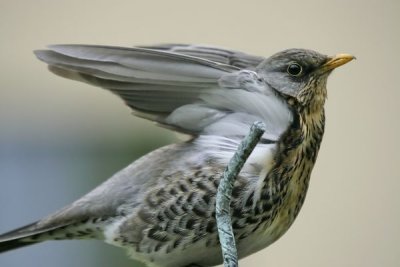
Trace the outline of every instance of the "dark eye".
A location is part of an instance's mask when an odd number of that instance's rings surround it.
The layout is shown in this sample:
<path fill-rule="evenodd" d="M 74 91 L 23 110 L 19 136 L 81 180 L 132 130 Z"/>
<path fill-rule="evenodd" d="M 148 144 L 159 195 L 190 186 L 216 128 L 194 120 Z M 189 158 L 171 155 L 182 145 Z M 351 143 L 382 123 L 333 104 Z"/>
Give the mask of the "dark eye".
<path fill-rule="evenodd" d="M 294 62 L 289 64 L 287 69 L 287 73 L 293 76 L 298 76 L 302 73 L 302 69 L 301 65 L 298 65 L 300 64 Z"/>

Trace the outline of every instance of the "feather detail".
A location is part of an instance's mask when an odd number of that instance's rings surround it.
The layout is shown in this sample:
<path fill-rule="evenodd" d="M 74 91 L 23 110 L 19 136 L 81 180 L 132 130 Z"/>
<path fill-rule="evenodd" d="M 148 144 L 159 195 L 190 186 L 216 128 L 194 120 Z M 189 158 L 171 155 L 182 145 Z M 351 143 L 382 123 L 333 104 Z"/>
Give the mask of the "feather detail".
<path fill-rule="evenodd" d="M 210 60 L 212 61 L 237 67 L 241 69 L 247 68 L 248 69 L 253 69 L 263 61 L 266 59 L 263 57 L 251 55 L 238 51 L 204 45 L 177 44 L 159 44 L 161 45 L 145 46 L 140 46 L 143 48 L 172 52 Z"/>

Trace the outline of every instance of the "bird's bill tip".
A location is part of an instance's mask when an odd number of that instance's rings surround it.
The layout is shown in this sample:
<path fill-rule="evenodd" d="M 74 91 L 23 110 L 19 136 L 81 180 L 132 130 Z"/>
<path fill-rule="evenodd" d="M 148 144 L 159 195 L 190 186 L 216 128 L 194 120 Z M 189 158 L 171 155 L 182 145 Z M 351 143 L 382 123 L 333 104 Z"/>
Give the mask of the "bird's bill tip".
<path fill-rule="evenodd" d="M 353 60 L 354 59 L 356 59 L 355 56 L 354 56 L 350 54 L 337 54 L 337 55 L 330 57 L 329 58 L 327 62 L 322 66 L 324 70 L 329 71 L 327 70 L 332 70 L 349 62 Z"/>

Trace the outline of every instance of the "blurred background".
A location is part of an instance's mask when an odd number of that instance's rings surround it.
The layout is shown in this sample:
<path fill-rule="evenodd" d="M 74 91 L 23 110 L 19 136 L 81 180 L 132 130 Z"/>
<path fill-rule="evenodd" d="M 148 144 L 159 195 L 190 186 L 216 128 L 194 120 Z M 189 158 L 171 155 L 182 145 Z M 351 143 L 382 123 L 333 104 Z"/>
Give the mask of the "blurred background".
<path fill-rule="evenodd" d="M 267 56 L 284 49 L 295 47 L 310 48 L 326 54 L 351 53 L 357 56 L 357 60 L 335 71 L 328 82 L 327 122 L 326 133 L 313 175 L 307 199 L 300 215 L 287 234 L 270 247 L 241 261 L 241 266 L 366 266 L 400 266 L 400 211 L 399 138 L 400 134 L 398 69 L 400 60 L 400 1 L 310 1 L 103 1 L 0 0 L 0 233 L 36 220 L 71 202 L 87 192 L 138 157 L 155 148 L 178 140 L 172 132 L 155 127 L 152 123 L 133 117 L 129 109 L 116 97 L 104 90 L 54 76 L 47 71 L 44 64 L 35 59 L 31 51 L 56 43 L 83 43 L 127 46 L 174 42 L 208 44 L 240 50 L 253 54 Z M 126 266 L 141 266 L 127 258 L 124 251 L 97 241 L 65 241 L 45 243 L 0 255 L 0 267 L 83 266 L 87 267 Z"/>

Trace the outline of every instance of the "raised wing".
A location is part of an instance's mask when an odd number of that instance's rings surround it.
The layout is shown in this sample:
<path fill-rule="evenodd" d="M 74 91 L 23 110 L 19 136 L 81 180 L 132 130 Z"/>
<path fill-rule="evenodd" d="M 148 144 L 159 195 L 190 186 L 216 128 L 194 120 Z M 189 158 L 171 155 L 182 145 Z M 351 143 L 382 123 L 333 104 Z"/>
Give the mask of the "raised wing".
<path fill-rule="evenodd" d="M 285 103 L 279 99 L 255 72 L 250 70 L 241 70 L 239 66 L 249 64 L 253 67 L 257 60 L 250 61 L 251 57 L 241 56 L 239 61 L 234 61 L 232 56 L 240 53 L 211 48 L 204 54 L 205 58 L 200 58 L 198 51 L 205 51 L 205 47 L 185 48 L 189 52 L 180 54 L 172 51 L 180 51 L 174 46 L 153 49 L 147 48 L 129 48 L 83 45 L 55 45 L 46 50 L 35 51 L 37 57 L 48 64 L 51 71 L 63 77 L 84 82 L 107 89 L 121 97 L 135 112 L 139 116 L 155 121 L 169 128 L 194 135 L 203 134 L 225 136 L 242 136 L 246 134 L 250 125 L 256 120 L 263 120 L 267 125 L 266 138 L 276 140 L 287 127 L 291 120 L 291 114 Z M 221 57 L 211 61 L 211 55 L 216 55 L 219 50 L 221 55 L 231 54 L 230 60 L 224 62 Z M 193 55 L 193 51 L 197 51 L 197 56 Z"/>

